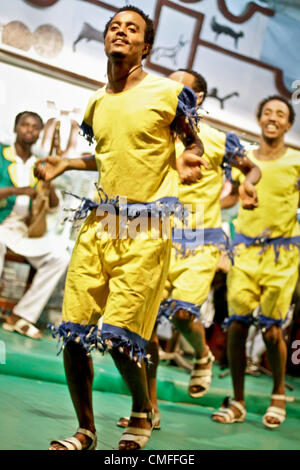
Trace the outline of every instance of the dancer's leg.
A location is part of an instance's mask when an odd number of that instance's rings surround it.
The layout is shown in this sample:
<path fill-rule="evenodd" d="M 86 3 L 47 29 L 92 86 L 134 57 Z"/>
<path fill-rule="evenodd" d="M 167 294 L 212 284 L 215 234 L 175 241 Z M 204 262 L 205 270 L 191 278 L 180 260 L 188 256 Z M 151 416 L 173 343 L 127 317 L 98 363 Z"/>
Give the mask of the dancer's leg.
<path fill-rule="evenodd" d="M 185 338 L 191 345 L 195 352 L 195 359 L 200 359 L 205 358 L 208 354 L 209 349 L 206 343 L 205 329 L 199 319 L 195 318 L 195 316 L 184 310 L 179 310 L 174 316 L 172 320 L 175 326 L 182 334 Z M 196 393 L 200 392 L 205 389 L 199 385 L 194 385 L 189 387 L 190 393 Z M 210 365 L 204 364 L 195 364 L 194 366 L 195 370 L 211 368 L 212 362 Z"/>
<path fill-rule="evenodd" d="M 153 410 L 158 413 L 157 389 L 157 370 L 159 363 L 159 343 L 157 333 L 157 328 L 155 327 L 150 340 L 147 347 L 147 352 L 151 357 L 151 361 L 148 365 L 146 369 L 147 378 L 149 394 L 150 402 L 151 400 Z"/>
<path fill-rule="evenodd" d="M 285 341 L 283 337 L 282 330 L 279 326 L 275 325 L 262 334 L 267 348 L 267 357 L 273 376 L 273 389 L 272 394 L 285 395 L 285 379 L 287 356 L 287 349 Z M 270 405 L 285 409 L 285 400 L 272 400 Z M 275 417 L 268 417 L 267 420 L 270 424 L 279 422 Z"/>
<path fill-rule="evenodd" d="M 228 329 L 227 346 L 227 352 L 233 387 L 234 393 L 234 399 L 239 402 L 245 407 L 244 390 L 244 382 L 246 363 L 246 354 L 245 347 L 249 326 L 242 322 L 236 321 L 232 321 Z M 235 417 L 239 417 L 240 411 L 235 407 L 230 407 L 234 413 Z M 220 422 L 225 422 L 225 418 L 215 415 L 213 419 Z"/>
<path fill-rule="evenodd" d="M 128 354 L 120 353 L 116 348 L 110 351 L 116 365 L 122 377 L 129 388 L 132 398 L 132 411 L 139 412 L 151 412 L 152 406 L 149 396 L 145 364 L 143 360 L 140 366 L 130 358 Z M 131 417 L 129 421 L 129 426 L 147 429 L 151 429 L 151 423 L 147 419 L 135 418 Z M 123 441 L 121 440 L 119 444 L 119 450 L 134 450 L 139 448 L 138 444 L 132 441 Z"/>
<path fill-rule="evenodd" d="M 93 412 L 92 397 L 93 369 L 92 359 L 86 355 L 86 352 L 80 344 L 73 342 L 68 342 L 64 350 L 64 364 L 66 377 L 69 390 L 80 428 L 84 428 L 94 433 L 96 432 Z M 80 433 L 76 433 L 75 437 L 79 439 L 84 447 L 87 447 L 90 443 L 90 439 L 86 436 Z M 57 444 L 52 444 L 52 448 L 56 450 L 68 450 L 63 445 Z"/>

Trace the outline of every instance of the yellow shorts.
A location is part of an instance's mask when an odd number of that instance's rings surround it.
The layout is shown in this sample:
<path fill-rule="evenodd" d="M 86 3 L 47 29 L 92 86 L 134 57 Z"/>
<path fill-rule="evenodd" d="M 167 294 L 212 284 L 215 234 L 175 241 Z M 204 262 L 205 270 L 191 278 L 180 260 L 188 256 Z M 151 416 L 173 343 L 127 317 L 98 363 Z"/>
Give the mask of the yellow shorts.
<path fill-rule="evenodd" d="M 107 228 L 99 230 L 100 217 L 96 217 L 94 210 L 84 223 L 78 235 L 67 274 L 63 307 L 63 324 L 80 324 L 86 332 L 90 325 L 97 325 L 99 318 L 103 320 L 101 334 L 106 331 L 106 339 L 113 339 L 117 336 L 120 340 L 120 345 L 130 346 L 132 342 L 141 343 L 143 347 L 151 337 L 169 267 L 171 244 L 171 239 L 161 238 L 151 232 L 151 228 L 147 229 L 146 233 L 142 231 L 133 238 L 121 238 L 112 239 Z"/>
<path fill-rule="evenodd" d="M 276 262 L 274 249 L 271 245 L 262 253 L 262 246 L 251 246 L 247 248 L 242 243 L 236 247 L 234 259 L 234 264 L 230 269 L 227 278 L 228 302 L 229 316 L 242 316 L 251 315 L 255 308 L 260 307 L 261 316 L 277 320 L 284 320 L 288 312 L 292 297 L 296 284 L 298 276 L 299 252 L 297 246 L 292 246 L 289 250 L 284 247 L 280 247 L 278 258 Z"/>
<path fill-rule="evenodd" d="M 176 248 L 176 244 L 172 246 L 170 266 L 168 276 L 163 294 L 163 299 L 170 299 L 181 302 L 177 305 L 184 309 L 184 303 L 186 303 L 186 309 L 197 316 L 199 316 L 199 311 L 203 302 L 207 299 L 215 273 L 217 267 L 220 259 L 221 254 L 220 250 L 217 246 L 211 245 L 198 246 L 195 250 L 193 254 L 183 258 Z"/>

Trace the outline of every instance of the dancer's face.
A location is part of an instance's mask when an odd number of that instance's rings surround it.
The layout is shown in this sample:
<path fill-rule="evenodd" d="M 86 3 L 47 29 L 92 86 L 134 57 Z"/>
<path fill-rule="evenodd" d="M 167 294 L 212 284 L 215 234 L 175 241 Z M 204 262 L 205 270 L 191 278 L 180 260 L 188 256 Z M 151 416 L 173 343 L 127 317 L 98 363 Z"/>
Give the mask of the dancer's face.
<path fill-rule="evenodd" d="M 259 121 L 259 124 L 262 130 L 262 134 L 265 138 L 273 140 L 284 136 L 285 133 L 291 128 L 291 124 L 289 121 L 289 114 L 290 112 L 288 106 L 283 102 L 279 100 L 271 100 L 264 105 Z"/>
<path fill-rule="evenodd" d="M 125 58 L 131 59 L 131 62 L 138 64 L 140 63 L 143 55 L 148 53 L 149 45 L 145 43 L 145 37 L 146 23 L 142 17 L 136 12 L 128 10 L 130 11 L 123 11 L 115 15 L 111 21 L 105 39 L 105 51 L 109 59 L 114 60 L 121 60 Z"/>

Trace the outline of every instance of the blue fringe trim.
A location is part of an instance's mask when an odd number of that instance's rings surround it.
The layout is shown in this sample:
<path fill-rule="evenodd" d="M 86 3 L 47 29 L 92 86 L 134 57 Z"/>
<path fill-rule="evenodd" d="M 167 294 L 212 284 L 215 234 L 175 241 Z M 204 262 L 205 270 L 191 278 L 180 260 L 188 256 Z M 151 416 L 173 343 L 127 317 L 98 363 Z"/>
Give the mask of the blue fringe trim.
<path fill-rule="evenodd" d="M 229 327 L 232 322 L 234 321 L 238 321 L 250 326 L 251 325 L 253 324 L 253 318 L 252 314 L 249 314 L 245 315 L 232 315 L 224 320 L 221 326 L 222 326 L 222 329 L 226 331 Z"/>
<path fill-rule="evenodd" d="M 157 318 L 159 322 L 159 317 L 164 317 L 171 320 L 176 313 L 181 309 L 186 311 L 198 318 L 200 318 L 200 311 L 201 305 L 196 305 L 196 304 L 171 298 L 169 298 L 161 302 Z"/>
<path fill-rule="evenodd" d="M 280 247 L 283 247 L 288 250 L 293 246 L 297 246 L 300 250 L 300 236 L 290 237 L 282 237 L 270 238 L 268 228 L 262 234 L 255 237 L 249 237 L 243 234 L 236 232 L 233 242 L 233 247 L 235 247 L 239 244 L 244 244 L 247 248 L 251 246 L 263 246 L 259 254 L 262 254 L 265 250 L 271 246 L 273 247 L 275 256 L 275 261 L 277 263 L 280 251 Z"/>
<path fill-rule="evenodd" d="M 178 97 L 178 102 L 175 119 L 172 121 L 171 128 L 177 133 L 177 125 L 176 118 L 180 116 L 184 116 L 187 118 L 192 129 L 197 130 L 198 123 L 200 118 L 197 112 L 196 101 L 196 95 L 194 91 L 190 88 L 186 86 L 184 86 Z"/>
<path fill-rule="evenodd" d="M 205 245 L 213 245 L 217 247 L 228 254 L 233 264 L 233 257 L 231 243 L 229 238 L 221 228 L 190 229 L 177 229 L 175 228 L 172 233 L 172 237 L 173 245 L 176 251 L 176 257 L 184 258 L 195 255 L 195 250 L 198 246 Z"/>
<path fill-rule="evenodd" d="M 69 195 L 75 198 L 80 200 L 81 202 L 78 208 L 76 209 L 68 209 L 64 211 L 68 212 L 68 216 L 64 218 L 63 222 L 66 222 L 68 220 L 72 222 L 75 222 L 79 220 L 83 219 L 87 217 L 89 211 L 96 209 L 99 205 L 99 203 L 97 203 L 89 199 L 84 197 L 80 197 L 72 193 L 63 190 L 63 194 Z M 72 217 L 69 216 L 69 213 L 73 213 Z"/>
<path fill-rule="evenodd" d="M 71 342 L 75 342 L 81 344 L 81 345 L 89 356 L 93 349 L 97 348 L 100 343 L 100 338 L 98 329 L 98 325 L 84 325 L 71 322 L 63 322 L 58 326 L 56 326 L 49 324 L 48 327 L 50 330 L 53 338 L 58 338 L 58 347 L 60 344 L 60 348 L 57 354 L 60 354 L 65 347 L 67 343 Z"/>
<path fill-rule="evenodd" d="M 146 354 L 147 341 L 137 334 L 113 325 L 103 324 L 101 330 L 95 325 L 84 325 L 76 323 L 63 321 L 59 326 L 49 325 L 48 326 L 54 339 L 58 337 L 58 345 L 60 348 L 57 354 L 61 353 L 69 342 L 75 342 L 81 344 L 87 355 L 89 356 L 92 350 L 96 349 L 103 353 L 112 349 L 117 349 L 122 353 L 128 354 L 131 359 L 140 365 L 143 358 L 146 364 L 150 362 L 150 356 Z"/>
<path fill-rule="evenodd" d="M 90 145 L 93 143 L 94 139 L 94 135 L 93 130 L 91 126 L 87 124 L 83 121 L 80 126 L 80 128 L 82 132 L 83 137 L 89 142 L 89 146 Z"/>
<path fill-rule="evenodd" d="M 262 330 L 263 332 L 269 330 L 274 324 L 282 328 L 283 322 L 280 318 L 279 320 L 268 317 L 261 314 L 256 317 L 250 314 L 244 316 L 242 315 L 233 315 L 225 319 L 222 325 L 223 330 L 227 330 L 232 322 L 233 321 L 239 321 L 247 325 L 253 325 Z"/>
<path fill-rule="evenodd" d="M 235 160 L 236 155 L 242 158 L 246 157 L 245 156 L 245 152 L 244 148 L 236 134 L 232 133 L 227 133 L 226 135 L 225 150 L 225 154 L 223 158 L 222 167 L 224 169 L 226 178 L 230 181 L 233 182 L 232 178 L 231 165 Z"/>
<path fill-rule="evenodd" d="M 258 317 L 253 319 L 253 324 L 261 329 L 263 330 L 261 331 L 266 331 L 268 330 L 274 325 L 281 327 L 282 327 L 283 323 L 283 322 L 280 318 L 279 320 L 264 316 L 265 315 L 260 314 Z"/>
<path fill-rule="evenodd" d="M 186 220 L 187 214 L 188 216 L 187 210 L 184 209 L 182 205 L 176 197 L 164 197 L 156 201 L 147 203 L 130 203 L 123 206 L 119 205 L 118 209 L 118 213 L 121 215 L 127 216 L 128 219 L 131 220 L 140 216 L 165 217 L 169 217 L 172 213 L 177 218 L 184 220 Z"/>
<path fill-rule="evenodd" d="M 97 189 L 100 201 L 96 202 L 84 197 L 80 197 L 72 193 L 64 191 L 64 193 L 72 196 L 77 199 L 81 200 L 81 203 L 77 209 L 68 209 L 68 213 L 73 212 L 73 217 L 67 216 L 64 221 L 69 220 L 74 222 L 86 218 L 90 210 L 97 209 L 125 217 L 129 220 L 132 220 L 140 216 L 163 217 L 161 218 L 168 217 L 172 214 L 186 225 L 188 212 L 179 201 L 177 197 L 164 197 L 156 201 L 145 203 L 137 203 L 121 204 L 119 196 L 110 198 L 104 191 L 103 189 L 96 184 Z"/>
<path fill-rule="evenodd" d="M 145 362 L 149 364 L 150 356 L 146 354 L 146 350 L 148 341 L 144 339 L 137 334 L 123 328 L 103 323 L 101 330 L 101 341 L 102 353 L 113 348 L 119 350 L 122 354 L 124 351 L 129 354 L 129 357 L 140 365 L 143 358 Z"/>

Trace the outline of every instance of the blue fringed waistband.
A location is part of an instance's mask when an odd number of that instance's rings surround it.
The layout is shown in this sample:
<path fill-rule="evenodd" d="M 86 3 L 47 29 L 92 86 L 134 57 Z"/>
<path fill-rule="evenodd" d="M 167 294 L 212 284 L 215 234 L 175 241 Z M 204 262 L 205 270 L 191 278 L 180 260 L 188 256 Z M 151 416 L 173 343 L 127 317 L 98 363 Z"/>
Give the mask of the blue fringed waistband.
<path fill-rule="evenodd" d="M 231 247 L 230 240 L 222 229 L 223 228 L 206 228 L 204 229 L 174 229 L 172 235 L 172 239 L 174 246 L 177 251 L 182 257 L 186 257 L 190 255 L 193 255 L 196 248 L 202 245 L 213 245 L 226 252 L 232 259 L 231 252 L 232 252 Z"/>
<path fill-rule="evenodd" d="M 97 186 L 98 193 L 100 197 L 100 201 L 96 202 L 84 197 L 80 197 L 72 193 L 64 191 L 64 193 L 82 201 L 77 209 L 72 210 L 73 214 L 72 221 L 82 220 L 87 217 L 89 211 L 96 209 L 100 211 L 107 212 L 115 215 L 119 215 L 125 217 L 129 220 L 132 220 L 138 217 L 159 217 L 163 218 L 173 215 L 177 218 L 185 223 L 187 216 L 187 210 L 185 210 L 177 197 L 164 197 L 152 202 L 142 203 L 126 203 L 121 202 L 119 196 L 109 198 L 103 190 Z"/>
<path fill-rule="evenodd" d="M 233 248 L 240 244 L 244 244 L 247 248 L 251 246 L 261 246 L 262 249 L 259 254 L 263 253 L 268 247 L 272 246 L 274 250 L 276 262 L 278 259 L 280 247 L 284 247 L 288 249 L 292 246 L 296 246 L 300 249 L 300 236 L 288 237 L 276 237 L 272 238 L 268 236 L 267 232 L 264 233 L 256 237 L 250 237 L 245 235 L 241 233 L 236 233 L 233 242 Z"/>

